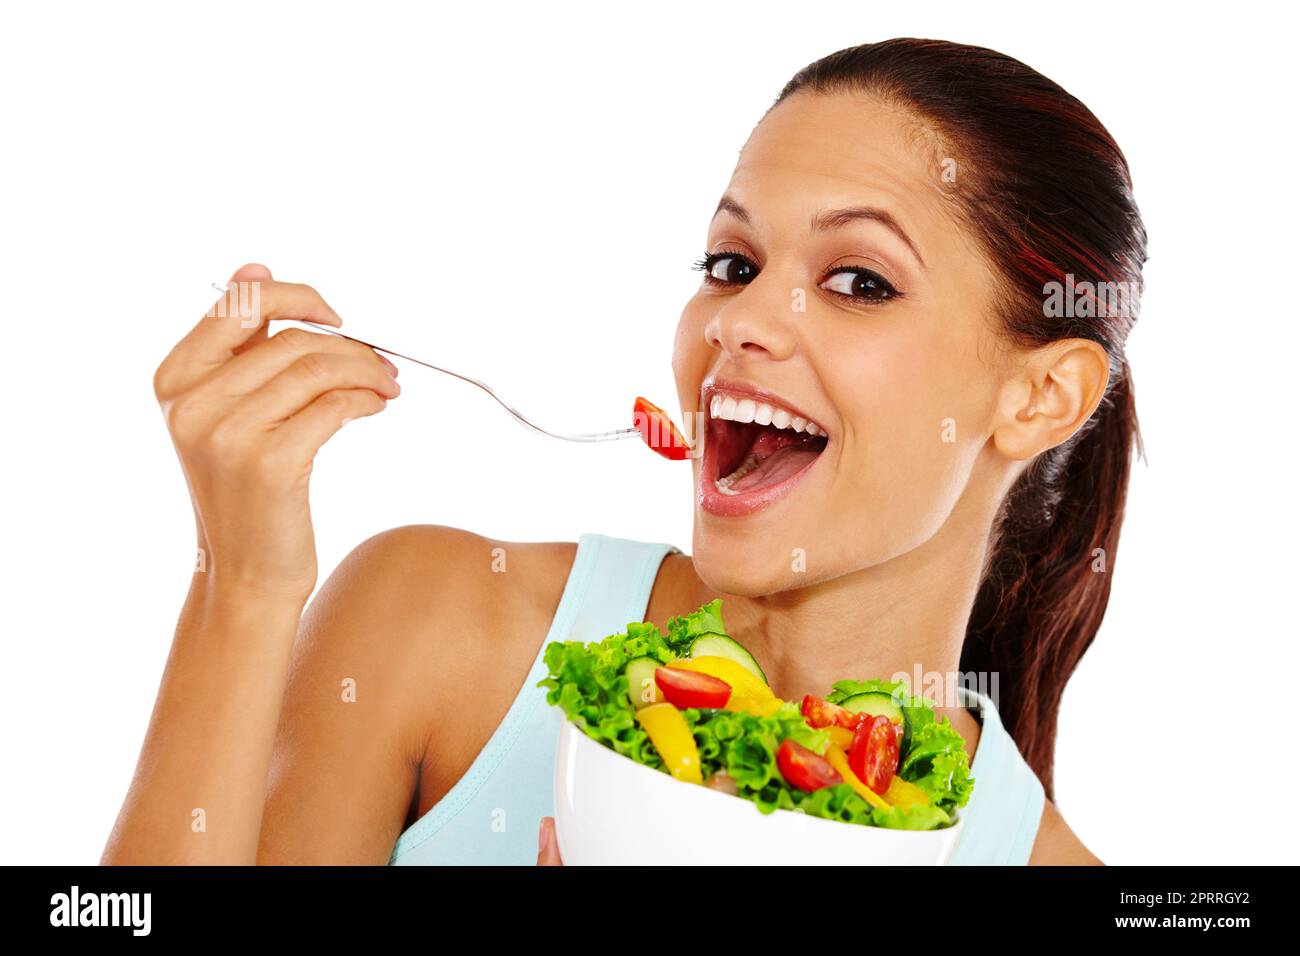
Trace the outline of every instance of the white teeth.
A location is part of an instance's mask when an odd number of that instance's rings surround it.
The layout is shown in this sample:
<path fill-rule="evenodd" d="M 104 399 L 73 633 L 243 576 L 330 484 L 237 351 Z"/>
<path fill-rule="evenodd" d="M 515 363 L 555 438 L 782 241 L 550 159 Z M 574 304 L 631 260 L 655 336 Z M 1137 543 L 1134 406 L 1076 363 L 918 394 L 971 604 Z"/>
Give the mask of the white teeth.
<path fill-rule="evenodd" d="M 752 422 L 764 426 L 771 426 L 781 429 L 791 429 L 798 433 L 803 432 L 813 436 L 825 437 L 828 433 L 815 423 L 778 406 L 748 398 L 738 398 L 725 394 L 715 394 L 710 398 L 709 413 L 711 418 L 746 423 Z"/>

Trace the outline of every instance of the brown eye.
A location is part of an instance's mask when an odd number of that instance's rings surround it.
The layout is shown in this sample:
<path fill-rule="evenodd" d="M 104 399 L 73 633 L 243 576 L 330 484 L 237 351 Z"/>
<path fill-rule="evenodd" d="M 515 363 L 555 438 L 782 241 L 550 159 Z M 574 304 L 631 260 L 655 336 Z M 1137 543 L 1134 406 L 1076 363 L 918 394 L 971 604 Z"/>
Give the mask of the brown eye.
<path fill-rule="evenodd" d="M 821 285 L 823 289 L 837 295 L 862 301 L 873 302 L 884 301 L 895 297 L 900 294 L 888 281 L 872 270 L 860 267 L 842 267 L 832 271 Z"/>
<path fill-rule="evenodd" d="M 758 275 L 758 267 L 746 257 L 735 253 L 712 253 L 707 255 L 694 266 L 704 273 L 706 282 L 729 285 L 747 285 Z"/>

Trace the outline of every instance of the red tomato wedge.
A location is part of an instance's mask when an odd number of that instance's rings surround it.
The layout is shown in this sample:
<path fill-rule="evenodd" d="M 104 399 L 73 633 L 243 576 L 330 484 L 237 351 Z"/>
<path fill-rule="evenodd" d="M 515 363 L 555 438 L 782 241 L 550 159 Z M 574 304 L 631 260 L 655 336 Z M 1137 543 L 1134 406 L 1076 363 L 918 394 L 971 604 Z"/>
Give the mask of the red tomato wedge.
<path fill-rule="evenodd" d="M 791 739 L 785 739 L 779 747 L 776 756 L 779 770 L 783 777 L 792 785 L 806 792 L 813 792 L 822 788 L 844 782 L 843 778 L 825 758 Z"/>
<path fill-rule="evenodd" d="M 802 703 L 801 712 L 809 726 L 818 729 L 833 726 L 839 726 L 855 732 L 860 723 L 871 718 L 871 714 L 850 712 L 844 708 L 813 695 L 806 695 Z"/>
<path fill-rule="evenodd" d="M 858 725 L 849 754 L 849 764 L 855 775 L 868 787 L 877 794 L 884 795 L 897 771 L 899 759 L 899 735 L 893 723 L 885 716 L 879 715 Z"/>
<path fill-rule="evenodd" d="M 815 729 L 820 729 L 834 725 L 844 726 L 840 722 L 840 714 L 845 713 L 844 709 L 813 695 L 809 694 L 803 698 L 801 712 L 808 724 Z"/>
<path fill-rule="evenodd" d="M 639 431 L 644 442 L 657 453 L 670 460 L 684 460 L 690 457 L 691 450 L 686 440 L 668 415 L 660 408 L 642 397 L 637 397 L 634 404 L 633 424 Z"/>
<path fill-rule="evenodd" d="M 707 674 L 666 667 L 660 667 L 655 670 L 655 682 L 667 701 L 679 709 L 694 708 L 724 708 L 733 692 L 731 686 L 723 680 Z"/>

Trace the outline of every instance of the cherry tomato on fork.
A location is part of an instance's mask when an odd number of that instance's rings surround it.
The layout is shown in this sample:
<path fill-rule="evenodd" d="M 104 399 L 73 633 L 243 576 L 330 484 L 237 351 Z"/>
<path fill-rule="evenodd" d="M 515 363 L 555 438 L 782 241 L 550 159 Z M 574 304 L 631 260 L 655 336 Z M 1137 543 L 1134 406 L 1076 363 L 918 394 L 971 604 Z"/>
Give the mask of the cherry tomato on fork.
<path fill-rule="evenodd" d="M 889 718 L 879 715 L 858 724 L 849 755 L 849 765 L 855 775 L 875 793 L 884 795 L 897 771 L 899 760 L 899 735 Z"/>
<path fill-rule="evenodd" d="M 690 457 L 691 450 L 686 440 L 666 412 L 642 397 L 637 397 L 634 404 L 633 424 L 640 432 L 642 439 L 653 451 L 670 460 L 684 460 Z"/>
<path fill-rule="evenodd" d="M 779 771 L 790 784 L 806 792 L 813 792 L 824 787 L 842 783 L 844 779 L 825 758 L 787 737 L 778 748 L 776 756 Z"/>
<path fill-rule="evenodd" d="M 696 708 L 724 708 L 732 695 L 732 686 L 720 679 L 707 674 L 659 666 L 655 671 L 655 682 L 666 700 L 679 709 Z"/>

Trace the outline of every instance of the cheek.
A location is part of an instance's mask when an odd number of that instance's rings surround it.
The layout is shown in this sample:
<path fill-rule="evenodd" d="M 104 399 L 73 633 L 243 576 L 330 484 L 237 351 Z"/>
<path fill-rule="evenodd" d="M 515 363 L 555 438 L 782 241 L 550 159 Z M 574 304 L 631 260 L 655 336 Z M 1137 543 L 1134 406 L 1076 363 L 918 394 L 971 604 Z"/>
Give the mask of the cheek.
<path fill-rule="evenodd" d="M 679 320 L 675 335 L 672 359 L 672 367 L 678 393 L 679 402 L 684 409 L 693 409 L 697 406 L 700 383 L 708 369 L 712 351 L 706 342 L 704 332 L 709 316 L 694 297 L 686 306 Z"/>
<path fill-rule="evenodd" d="M 840 469 L 844 497 L 841 513 L 860 513 L 864 527 L 889 550 L 897 553 L 915 546 L 938 530 L 962 493 L 983 440 L 982 427 L 988 416 L 981 370 L 971 352 L 942 340 L 918 341 L 914 337 L 908 341 L 879 340 L 855 362 L 854 375 L 837 383 L 837 393 L 851 397 L 839 402 L 845 418 L 845 438 Z"/>

